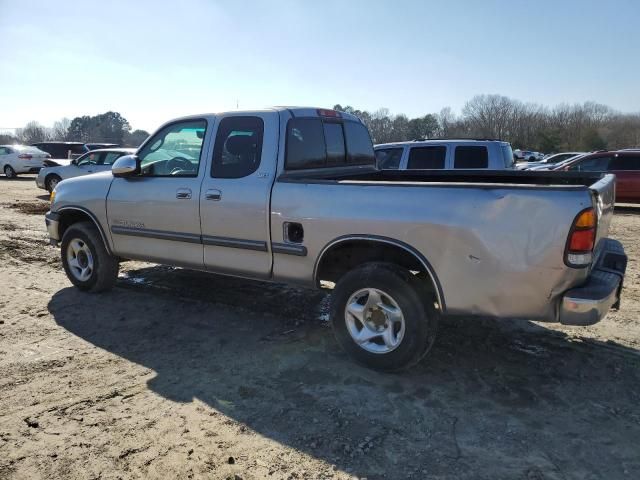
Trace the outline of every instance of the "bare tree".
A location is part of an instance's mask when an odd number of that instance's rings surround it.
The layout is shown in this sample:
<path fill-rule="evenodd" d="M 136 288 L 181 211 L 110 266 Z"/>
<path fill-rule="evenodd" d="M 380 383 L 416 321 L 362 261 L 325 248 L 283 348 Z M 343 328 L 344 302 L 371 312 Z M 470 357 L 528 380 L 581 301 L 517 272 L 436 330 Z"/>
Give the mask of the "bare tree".
<path fill-rule="evenodd" d="M 33 143 L 47 140 L 49 136 L 46 128 L 34 120 L 26 124 L 25 127 L 16 130 L 16 137 L 19 142 L 28 145 Z"/>
<path fill-rule="evenodd" d="M 71 120 L 65 117 L 55 122 L 54 123 L 51 133 L 51 140 L 58 140 L 63 141 L 68 140 L 68 136 L 69 128 L 71 124 Z"/>

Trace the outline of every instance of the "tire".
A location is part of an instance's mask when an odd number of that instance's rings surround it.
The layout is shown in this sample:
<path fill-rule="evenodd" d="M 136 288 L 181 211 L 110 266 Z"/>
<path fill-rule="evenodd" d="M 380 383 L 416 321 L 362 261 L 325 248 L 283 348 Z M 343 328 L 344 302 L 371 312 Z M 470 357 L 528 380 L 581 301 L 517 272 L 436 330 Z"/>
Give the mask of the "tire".
<path fill-rule="evenodd" d="M 356 361 L 370 368 L 385 371 L 396 371 L 408 368 L 418 363 L 428 352 L 435 340 L 437 330 L 438 314 L 433 304 L 433 294 L 429 288 L 427 282 L 415 276 L 410 272 L 394 264 L 377 262 L 362 265 L 344 275 L 338 282 L 332 294 L 331 319 L 334 334 L 341 347 Z M 371 340 L 364 341 L 369 336 Z M 366 320 L 361 321 L 358 316 Z"/>
<path fill-rule="evenodd" d="M 72 225 L 65 231 L 61 244 L 61 260 L 68 278 L 75 286 L 81 290 L 95 293 L 110 290 L 114 285 L 117 279 L 119 267 L 119 263 L 116 257 L 111 256 L 107 251 L 99 232 L 92 222 L 80 222 Z"/>
<path fill-rule="evenodd" d="M 45 187 L 48 192 L 51 193 L 60 181 L 62 180 L 61 177 L 55 174 L 49 174 L 45 179 Z"/>
<path fill-rule="evenodd" d="M 5 165 L 4 170 L 3 170 L 6 177 L 6 178 L 10 179 L 14 179 L 17 177 L 17 173 L 16 172 L 11 165 Z"/>

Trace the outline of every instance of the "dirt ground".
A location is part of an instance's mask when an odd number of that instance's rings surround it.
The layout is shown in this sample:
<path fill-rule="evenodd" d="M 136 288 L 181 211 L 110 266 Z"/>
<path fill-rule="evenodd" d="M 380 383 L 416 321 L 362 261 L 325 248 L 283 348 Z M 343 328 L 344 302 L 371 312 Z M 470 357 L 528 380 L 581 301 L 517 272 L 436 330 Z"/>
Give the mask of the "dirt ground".
<path fill-rule="evenodd" d="M 381 374 L 356 366 L 338 348 L 326 323 L 327 294 L 132 262 L 124 263 L 117 289 L 102 295 L 83 294 L 71 287 L 60 266 L 57 249 L 48 246 L 43 217 L 49 203 L 30 175 L 12 182 L 0 177 L 0 479 L 123 479 L 134 478 L 293 479 L 350 478 L 389 479 L 640 479 L 640 208 L 623 208 L 615 215 L 611 235 L 624 243 L 630 260 L 621 310 L 591 328 L 567 328 L 546 324 L 468 319 L 445 320 L 434 349 L 421 365 L 404 374 Z"/>

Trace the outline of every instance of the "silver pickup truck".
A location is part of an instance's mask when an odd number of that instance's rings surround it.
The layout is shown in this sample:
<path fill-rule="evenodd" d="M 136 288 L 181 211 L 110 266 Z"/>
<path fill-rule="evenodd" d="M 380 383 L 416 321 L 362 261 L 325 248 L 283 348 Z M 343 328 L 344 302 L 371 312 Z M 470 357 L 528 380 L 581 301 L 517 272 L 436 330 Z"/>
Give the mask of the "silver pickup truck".
<path fill-rule="evenodd" d="M 444 315 L 470 315 L 557 322 L 573 325 L 590 325 L 602 319 L 610 308 L 618 306 L 627 258 L 620 243 L 606 237 L 614 208 L 615 181 L 610 174 L 498 171 L 377 171 L 369 132 L 357 117 L 331 110 L 304 108 L 275 108 L 267 110 L 200 115 L 174 120 L 162 126 L 132 155 L 118 158 L 111 171 L 63 181 L 55 188 L 46 222 L 52 244 L 60 243 L 62 263 L 71 282 L 82 290 L 97 292 L 113 287 L 121 260 L 135 259 L 243 277 L 318 287 L 333 285 L 331 320 L 338 343 L 357 360 L 376 369 L 393 370 L 413 365 L 425 355 L 434 341 L 438 319 Z"/>

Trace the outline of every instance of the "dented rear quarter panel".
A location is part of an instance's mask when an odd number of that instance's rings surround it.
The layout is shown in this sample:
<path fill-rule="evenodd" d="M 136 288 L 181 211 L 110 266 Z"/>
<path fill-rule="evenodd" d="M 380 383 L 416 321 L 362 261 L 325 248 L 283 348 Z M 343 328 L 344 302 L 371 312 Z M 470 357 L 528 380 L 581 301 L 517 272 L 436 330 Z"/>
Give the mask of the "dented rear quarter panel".
<path fill-rule="evenodd" d="M 313 281 L 314 263 L 324 248 L 336 238 L 346 235 L 374 235 L 399 240 L 413 247 L 423 254 L 431 265 L 442 289 L 447 314 L 467 314 L 497 317 L 555 320 L 559 294 L 587 279 L 589 269 L 573 269 L 564 264 L 564 250 L 570 228 L 577 213 L 593 205 L 589 188 L 580 186 L 547 187 L 525 186 L 442 184 L 400 185 L 285 182 L 275 183 L 272 199 L 272 241 L 284 242 L 281 225 L 285 220 L 303 223 L 308 256 L 302 257 L 274 254 L 274 277 L 281 280 L 308 283 Z"/>

